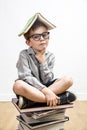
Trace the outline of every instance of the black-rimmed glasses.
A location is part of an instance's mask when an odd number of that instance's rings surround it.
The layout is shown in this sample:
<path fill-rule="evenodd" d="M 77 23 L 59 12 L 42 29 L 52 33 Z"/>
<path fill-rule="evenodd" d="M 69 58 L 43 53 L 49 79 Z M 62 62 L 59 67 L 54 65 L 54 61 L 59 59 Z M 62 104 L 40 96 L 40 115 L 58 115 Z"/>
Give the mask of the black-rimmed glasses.
<path fill-rule="evenodd" d="M 34 34 L 30 36 L 29 35 L 29 40 L 31 38 L 36 41 L 42 40 L 41 39 L 42 36 L 44 39 L 48 39 L 49 37 L 50 32 L 44 32 L 41 34 Z"/>

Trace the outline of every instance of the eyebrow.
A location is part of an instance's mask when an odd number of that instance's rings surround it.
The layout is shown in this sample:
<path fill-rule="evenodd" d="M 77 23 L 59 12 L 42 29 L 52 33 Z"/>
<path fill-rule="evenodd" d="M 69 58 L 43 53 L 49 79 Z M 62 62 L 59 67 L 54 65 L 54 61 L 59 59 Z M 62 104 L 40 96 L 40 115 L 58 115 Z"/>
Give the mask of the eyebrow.
<path fill-rule="evenodd" d="M 29 38 L 35 35 L 40 35 L 44 33 L 48 33 L 48 31 L 46 31 L 42 33 L 36 33 L 29 36 Z"/>

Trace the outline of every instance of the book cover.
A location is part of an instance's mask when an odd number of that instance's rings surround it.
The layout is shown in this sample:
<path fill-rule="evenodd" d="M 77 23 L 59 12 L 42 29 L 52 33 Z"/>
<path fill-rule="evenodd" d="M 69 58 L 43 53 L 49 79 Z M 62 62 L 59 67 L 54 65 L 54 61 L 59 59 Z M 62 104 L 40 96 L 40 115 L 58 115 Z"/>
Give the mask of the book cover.
<path fill-rule="evenodd" d="M 23 128 L 21 121 L 20 123 L 19 121 L 18 128 L 17 130 L 24 130 L 24 126 Z M 28 130 L 30 130 L 29 128 Z M 26 130 L 27 130 L 27 129 L 26 128 Z"/>
<path fill-rule="evenodd" d="M 43 130 L 41 129 L 45 126 L 49 126 L 50 124 L 50 126 L 54 124 L 64 123 L 65 122 L 69 120 L 69 118 L 70 117 L 66 116 L 62 119 L 54 119 L 43 121 L 38 122 L 34 123 L 26 123 L 21 116 L 17 116 L 17 120 L 21 123 L 23 124 L 30 129 L 42 128 L 40 129 Z"/>
<path fill-rule="evenodd" d="M 20 113 L 33 112 L 39 111 L 50 110 L 62 109 L 67 108 L 65 109 L 70 108 L 74 107 L 73 106 L 73 103 L 62 105 L 58 105 L 53 107 L 47 106 L 38 106 L 37 108 L 36 104 L 34 107 L 32 107 L 24 109 L 20 109 L 17 104 L 18 99 L 16 98 L 12 98 L 12 102 L 17 109 Z"/>
<path fill-rule="evenodd" d="M 57 124 L 58 123 L 50 125 L 39 128 L 33 129 L 36 130 L 65 130 L 64 127 L 64 122 L 59 123 Z M 31 130 L 31 129 L 22 123 L 20 121 L 19 128 L 22 128 L 20 129 L 18 130 Z"/>
<path fill-rule="evenodd" d="M 28 113 L 22 113 L 20 114 L 25 121 L 25 122 L 30 122 L 34 120 L 43 120 L 44 119 L 44 120 L 48 118 L 51 119 L 51 118 L 55 118 L 58 119 L 58 118 L 63 118 L 65 114 L 65 110 L 62 109 L 62 110 L 55 110 L 56 111 L 52 110 L 53 112 L 50 112 L 49 114 L 43 114 L 43 111 L 41 115 L 41 111 L 40 111 L 40 116 L 37 114 L 36 113 L 38 113 L 38 112 L 28 112 Z M 45 112 L 45 113 L 47 113 Z M 34 114 L 35 113 L 35 114 Z"/>
<path fill-rule="evenodd" d="M 27 123 L 34 123 L 46 121 L 50 120 L 63 119 L 64 119 L 65 115 L 65 112 L 63 111 L 60 113 L 51 114 L 51 115 L 40 118 L 36 119 L 32 118 L 33 117 L 25 113 L 23 113 L 19 116 L 21 116 L 22 119 L 23 117 L 23 120 Z"/>
<path fill-rule="evenodd" d="M 37 19 L 45 24 L 48 28 L 48 30 L 55 28 L 57 26 L 54 25 L 44 17 L 39 13 L 37 13 L 29 19 L 24 27 L 18 35 L 19 36 L 23 35 L 27 32 L 29 31 L 29 30 Z"/>
<path fill-rule="evenodd" d="M 55 114 L 64 113 L 65 113 L 66 108 L 62 109 L 58 109 L 54 110 L 56 109 L 51 110 L 47 110 L 34 112 L 32 114 L 32 118 L 37 119 L 44 118 L 42 117 L 47 117 L 51 115 L 51 116 Z"/>

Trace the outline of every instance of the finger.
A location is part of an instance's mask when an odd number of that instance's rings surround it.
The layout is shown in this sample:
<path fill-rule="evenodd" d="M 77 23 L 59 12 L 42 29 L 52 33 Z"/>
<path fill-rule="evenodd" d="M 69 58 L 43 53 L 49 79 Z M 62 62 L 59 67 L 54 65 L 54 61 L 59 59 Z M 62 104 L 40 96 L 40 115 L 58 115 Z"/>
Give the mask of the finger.
<path fill-rule="evenodd" d="M 58 100 L 60 99 L 56 99 L 56 106 L 58 104 Z"/>
<path fill-rule="evenodd" d="M 56 101 L 53 101 L 53 106 L 56 106 Z"/>
<path fill-rule="evenodd" d="M 51 100 L 49 105 L 50 107 L 53 106 L 53 101 Z"/>
<path fill-rule="evenodd" d="M 47 106 L 49 106 L 50 102 L 48 100 L 47 102 Z"/>
<path fill-rule="evenodd" d="M 56 96 L 57 99 L 60 99 L 60 97 Z"/>
<path fill-rule="evenodd" d="M 53 106 L 56 106 L 58 103 L 58 99 L 55 99 L 53 103 Z"/>

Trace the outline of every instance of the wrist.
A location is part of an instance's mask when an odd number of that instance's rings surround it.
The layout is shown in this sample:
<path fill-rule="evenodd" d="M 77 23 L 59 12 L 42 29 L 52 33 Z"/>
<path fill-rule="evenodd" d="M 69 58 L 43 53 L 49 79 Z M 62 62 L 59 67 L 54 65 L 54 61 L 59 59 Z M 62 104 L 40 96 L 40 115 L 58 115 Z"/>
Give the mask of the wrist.
<path fill-rule="evenodd" d="M 46 59 L 45 61 L 45 58 L 40 58 L 42 59 L 38 59 L 39 63 L 41 64 L 45 63 Z"/>
<path fill-rule="evenodd" d="M 45 94 L 45 95 L 50 93 L 52 91 L 48 88 L 46 87 L 42 89 L 41 92 Z"/>

